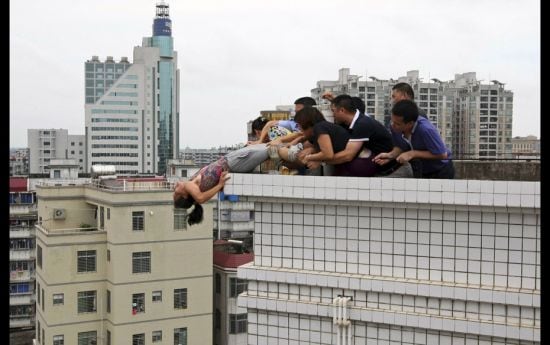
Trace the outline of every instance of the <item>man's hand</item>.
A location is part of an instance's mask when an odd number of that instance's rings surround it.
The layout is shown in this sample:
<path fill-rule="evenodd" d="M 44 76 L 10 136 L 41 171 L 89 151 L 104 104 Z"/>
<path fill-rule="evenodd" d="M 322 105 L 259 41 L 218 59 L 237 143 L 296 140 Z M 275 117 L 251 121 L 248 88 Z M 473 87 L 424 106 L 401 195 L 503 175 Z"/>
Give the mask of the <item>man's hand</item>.
<path fill-rule="evenodd" d="M 223 187 L 225 184 L 225 183 L 230 177 L 229 173 L 227 171 L 223 171 L 221 175 L 219 180 L 218 185 Z"/>
<path fill-rule="evenodd" d="M 317 161 L 308 161 L 306 165 L 308 169 L 312 169 L 310 170 L 317 169 L 321 164 L 321 162 Z"/>
<path fill-rule="evenodd" d="M 383 165 L 384 165 L 391 161 L 393 158 L 392 154 L 389 152 L 385 153 L 381 153 L 376 156 L 373 160 L 376 164 Z"/>
<path fill-rule="evenodd" d="M 331 101 L 335 98 L 331 91 L 326 91 L 322 94 L 321 98 L 323 99 L 327 99 L 325 100 Z"/>

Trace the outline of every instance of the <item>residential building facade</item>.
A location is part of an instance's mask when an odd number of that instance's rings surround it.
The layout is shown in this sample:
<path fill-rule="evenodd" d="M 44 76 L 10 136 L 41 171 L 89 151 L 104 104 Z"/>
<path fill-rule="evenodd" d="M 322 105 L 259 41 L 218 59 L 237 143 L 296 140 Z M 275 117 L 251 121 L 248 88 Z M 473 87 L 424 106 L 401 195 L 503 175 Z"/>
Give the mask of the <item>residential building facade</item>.
<path fill-rule="evenodd" d="M 86 154 L 84 142 L 84 135 L 69 135 L 68 129 L 28 129 L 29 166 L 29 174 L 46 174 L 50 171 L 49 166 L 51 159 L 75 159 L 79 165 L 79 172 L 83 172 L 86 164 Z"/>
<path fill-rule="evenodd" d="M 10 149 L 10 164 L 9 162 L 10 169 L 9 176 L 23 176 L 29 174 L 29 148 L 24 148 L 22 149 Z"/>
<path fill-rule="evenodd" d="M 204 204 L 204 220 L 200 225 L 186 226 L 186 212 L 173 208 L 172 193 L 173 185 L 160 178 L 143 179 L 108 179 L 77 185 L 66 183 L 60 186 L 56 181 L 43 181 L 37 188 L 39 222 L 36 226 L 37 289 L 36 344 L 148 344 L 152 343 L 173 344 L 212 343 L 212 208 L 210 204 Z"/>
<path fill-rule="evenodd" d="M 180 160 L 187 161 L 193 161 L 194 165 L 200 168 L 213 162 L 217 160 L 228 153 L 241 147 L 242 146 L 237 145 L 231 146 L 222 147 L 207 149 L 197 149 L 187 148 L 180 150 L 179 156 Z"/>
<path fill-rule="evenodd" d="M 33 328 L 35 323 L 35 231 L 34 226 L 37 220 L 37 206 L 35 193 L 28 188 L 28 179 L 24 177 L 11 177 L 10 182 L 9 205 L 10 211 L 9 218 L 10 222 L 9 235 L 10 247 L 9 251 L 10 277 L 10 303 L 9 307 L 10 329 Z"/>
<path fill-rule="evenodd" d="M 88 173 L 93 164 L 114 165 L 120 174 L 156 173 L 165 174 L 168 159 L 177 159 L 179 144 L 179 71 L 177 67 L 177 53 L 173 48 L 173 39 L 171 35 L 171 23 L 168 4 L 162 1 L 157 3 L 152 36 L 143 38 L 142 45 L 134 47 L 132 64 L 123 58 L 117 63 L 109 57 L 103 62 L 95 57 L 85 63 L 86 87 L 85 122 L 86 129 L 87 165 Z"/>
<path fill-rule="evenodd" d="M 253 249 L 254 217 L 254 204 L 246 201 L 240 201 L 236 195 L 225 195 L 223 192 L 219 194 L 219 200 L 214 207 L 214 214 L 213 235 L 214 239 L 229 240 L 227 239 L 242 241 L 245 249 L 252 251 Z"/>
<path fill-rule="evenodd" d="M 512 152 L 514 158 L 540 158 L 541 150 L 540 143 L 540 139 L 533 135 L 530 135 L 525 137 L 521 137 L 517 136 L 512 139 Z"/>
<path fill-rule="evenodd" d="M 249 344 L 541 344 L 540 293 L 541 263 L 540 182 L 457 180 L 429 180 L 316 176 L 246 175 L 234 174 L 224 191 L 255 204 L 254 262 L 238 267 L 237 278 L 248 280 L 248 289 L 238 297 L 238 306 L 247 308 Z"/>
<path fill-rule="evenodd" d="M 247 343 L 247 309 L 237 306 L 237 298 L 240 293 L 247 290 L 247 281 L 237 278 L 237 268 L 242 265 L 251 262 L 254 254 L 248 251 L 240 244 L 223 240 L 214 241 L 213 259 L 214 285 L 214 324 L 213 345 L 239 345 Z"/>
<path fill-rule="evenodd" d="M 512 152 L 511 140 L 512 136 L 513 92 L 505 89 L 504 84 L 492 79 L 492 84 L 482 84 L 481 80 L 477 80 L 475 72 L 456 74 L 454 80 L 442 81 L 436 78 L 424 81 L 419 76 L 418 70 L 408 71 L 406 76 L 394 79 L 382 80 L 370 75 L 368 80 L 359 80 L 364 76 L 352 75 L 348 68 L 341 68 L 338 80 L 320 80 L 311 92 L 312 97 L 320 104 L 327 103 L 320 98 L 325 91 L 330 91 L 336 95 L 343 94 L 360 97 L 366 103 L 366 112 L 388 127 L 391 115 L 391 91 L 393 86 L 400 82 L 409 83 L 413 89 L 418 106 L 438 129 L 444 141 L 452 151 L 455 158 L 511 158 Z"/>

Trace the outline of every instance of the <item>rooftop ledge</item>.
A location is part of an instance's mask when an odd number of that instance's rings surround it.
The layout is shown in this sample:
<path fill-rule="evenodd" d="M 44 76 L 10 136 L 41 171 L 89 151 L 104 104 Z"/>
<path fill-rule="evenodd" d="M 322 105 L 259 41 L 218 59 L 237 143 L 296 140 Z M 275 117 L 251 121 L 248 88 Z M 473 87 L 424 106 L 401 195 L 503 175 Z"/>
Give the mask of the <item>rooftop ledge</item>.
<path fill-rule="evenodd" d="M 240 174 L 232 173 L 231 178 L 225 183 L 224 191 L 225 195 L 237 195 L 253 199 L 257 197 L 268 198 L 325 200 L 329 201 L 407 203 L 461 206 L 514 207 L 540 209 L 540 182 L 524 181 L 457 180 L 400 178 L 348 177 L 285 175 L 251 174 Z"/>

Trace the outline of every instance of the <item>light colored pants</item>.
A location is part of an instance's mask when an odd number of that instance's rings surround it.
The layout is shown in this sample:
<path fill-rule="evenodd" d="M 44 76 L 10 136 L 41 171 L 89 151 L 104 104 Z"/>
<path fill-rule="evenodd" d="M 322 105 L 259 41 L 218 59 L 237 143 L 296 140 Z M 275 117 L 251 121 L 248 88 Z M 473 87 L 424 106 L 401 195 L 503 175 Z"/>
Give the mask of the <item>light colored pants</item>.
<path fill-rule="evenodd" d="M 233 151 L 225 155 L 229 169 L 229 172 L 240 173 L 245 173 L 252 172 L 256 167 L 269 158 L 268 152 L 266 144 L 256 144 L 247 146 L 238 150 Z"/>

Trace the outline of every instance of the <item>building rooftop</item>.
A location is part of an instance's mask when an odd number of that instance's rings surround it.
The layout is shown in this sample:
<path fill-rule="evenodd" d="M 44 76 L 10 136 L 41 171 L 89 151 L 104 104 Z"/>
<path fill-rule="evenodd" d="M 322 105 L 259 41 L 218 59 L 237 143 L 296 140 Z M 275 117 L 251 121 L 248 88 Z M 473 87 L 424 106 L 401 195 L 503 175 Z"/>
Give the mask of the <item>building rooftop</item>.
<path fill-rule="evenodd" d="M 254 253 L 248 251 L 240 244 L 232 242 L 225 240 L 214 240 L 213 259 L 213 264 L 225 268 L 236 268 L 249 262 L 253 261 L 254 257 Z"/>
<path fill-rule="evenodd" d="M 28 189 L 27 177 L 10 177 L 10 192 L 20 192 L 27 191 Z"/>

